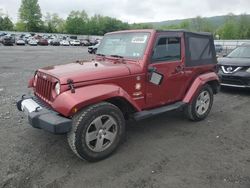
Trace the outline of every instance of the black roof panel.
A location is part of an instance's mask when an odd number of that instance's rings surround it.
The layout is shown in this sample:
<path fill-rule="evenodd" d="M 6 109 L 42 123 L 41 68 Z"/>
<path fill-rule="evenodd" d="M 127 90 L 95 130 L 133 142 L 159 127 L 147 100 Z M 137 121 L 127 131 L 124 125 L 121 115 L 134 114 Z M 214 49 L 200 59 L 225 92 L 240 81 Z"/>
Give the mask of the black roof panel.
<path fill-rule="evenodd" d="M 192 32 L 187 30 L 181 29 L 176 29 L 174 30 L 156 30 L 156 32 L 173 32 L 188 33 L 198 35 L 211 36 L 212 34 L 213 33 L 205 32 Z"/>

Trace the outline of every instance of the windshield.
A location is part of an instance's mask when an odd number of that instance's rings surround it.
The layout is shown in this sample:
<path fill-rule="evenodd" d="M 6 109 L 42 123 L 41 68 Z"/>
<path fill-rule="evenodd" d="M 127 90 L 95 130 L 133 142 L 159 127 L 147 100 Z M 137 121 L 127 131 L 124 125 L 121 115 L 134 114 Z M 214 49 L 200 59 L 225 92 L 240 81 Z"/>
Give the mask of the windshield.
<path fill-rule="evenodd" d="M 104 37 L 97 51 L 97 54 L 102 54 L 108 56 L 112 55 L 117 56 L 121 56 L 127 58 L 137 59 L 142 57 L 146 48 L 150 33 L 137 32 L 133 33 L 131 32 L 127 32 L 129 33 L 123 33 L 111 34 L 104 36 Z"/>
<path fill-rule="evenodd" d="M 234 58 L 250 58 L 250 47 L 246 46 L 242 47 L 244 46 L 240 47 L 239 47 L 232 51 L 227 57 Z"/>

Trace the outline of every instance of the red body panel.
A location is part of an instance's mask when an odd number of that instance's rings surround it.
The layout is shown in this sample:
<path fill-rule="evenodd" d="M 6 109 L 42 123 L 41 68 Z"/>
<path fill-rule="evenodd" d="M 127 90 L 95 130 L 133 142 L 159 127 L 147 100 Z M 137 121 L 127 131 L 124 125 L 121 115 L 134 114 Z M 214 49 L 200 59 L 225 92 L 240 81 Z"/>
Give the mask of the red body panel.
<path fill-rule="evenodd" d="M 132 60 L 126 59 L 122 60 L 118 58 L 96 56 L 96 59 L 91 62 L 87 62 L 73 63 L 65 65 L 53 66 L 41 69 L 38 70 L 38 71 L 52 76 L 60 82 L 61 86 L 61 94 L 57 96 L 53 96 L 53 100 L 49 101 L 44 100 L 58 112 L 67 117 L 72 116 L 75 112 L 75 107 L 78 111 L 88 105 L 96 103 L 115 97 L 120 97 L 126 100 L 134 107 L 136 111 L 141 111 L 147 109 L 154 108 L 158 106 L 166 105 L 178 101 L 189 102 L 200 87 L 207 82 L 213 80 L 218 80 L 218 76 L 214 72 L 214 65 L 210 65 L 190 68 L 185 66 L 185 41 L 182 34 L 181 36 L 181 59 L 173 62 L 152 64 L 151 59 L 153 48 L 158 33 L 154 30 L 135 30 L 131 31 L 121 31 L 124 32 L 150 32 L 150 37 L 142 59 L 136 60 Z M 164 79 L 161 85 L 154 85 L 148 81 L 151 73 L 147 72 L 149 67 L 155 67 L 160 73 L 164 75 Z M 72 80 L 75 90 L 75 94 L 69 89 L 68 80 Z M 176 67 L 181 67 L 181 71 L 177 71 Z M 50 91 L 54 93 L 56 91 Z M 32 83 L 29 84 L 31 87 Z"/>
<path fill-rule="evenodd" d="M 195 95 L 197 91 L 199 91 L 200 88 L 205 84 L 210 81 L 214 81 L 214 80 L 219 82 L 219 78 L 217 74 L 213 72 L 209 72 L 211 73 L 206 73 L 199 76 L 195 79 L 190 88 L 186 94 L 182 101 L 186 103 L 189 103 Z"/>
<path fill-rule="evenodd" d="M 138 106 L 123 89 L 115 85 L 104 84 L 100 84 L 98 85 L 94 85 L 83 87 L 76 89 L 75 93 L 71 93 L 71 91 L 68 91 L 64 92 L 56 98 L 52 105 L 53 108 L 65 116 L 69 116 L 73 115 L 73 113 L 72 109 L 77 108 L 77 111 L 78 110 L 86 106 L 100 102 L 114 97 L 120 97 L 128 101 L 132 105 L 139 111 L 141 109 Z"/>
<path fill-rule="evenodd" d="M 61 84 L 67 84 L 67 79 L 71 79 L 76 83 L 84 81 L 88 81 L 99 80 L 114 77 L 126 76 L 130 73 L 128 68 L 123 64 L 120 63 L 106 62 L 92 61 L 94 62 L 75 63 L 71 63 L 63 65 L 52 66 L 41 69 L 39 69 L 39 71 L 54 76 L 54 77 L 59 79 Z"/>

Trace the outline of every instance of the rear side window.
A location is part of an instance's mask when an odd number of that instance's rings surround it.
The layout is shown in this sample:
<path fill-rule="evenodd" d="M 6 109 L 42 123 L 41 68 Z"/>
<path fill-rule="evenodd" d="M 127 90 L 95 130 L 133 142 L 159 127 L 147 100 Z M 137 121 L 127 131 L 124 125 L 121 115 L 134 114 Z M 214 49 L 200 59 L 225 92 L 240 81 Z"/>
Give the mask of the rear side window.
<path fill-rule="evenodd" d="M 154 49 L 152 59 L 153 62 L 172 61 L 179 60 L 181 59 L 181 38 L 177 37 L 160 37 L 157 41 L 155 46 Z"/>
<path fill-rule="evenodd" d="M 211 59 L 212 57 L 212 52 L 210 46 L 210 40 L 207 38 L 196 38 L 192 37 L 190 38 L 189 39 L 189 46 L 191 58 L 191 60 L 198 60 Z"/>
<path fill-rule="evenodd" d="M 211 64 L 215 64 L 216 62 L 216 58 L 214 44 L 212 36 L 208 35 L 202 35 L 191 33 L 186 33 L 185 41 L 186 45 L 186 66 L 195 66 Z"/>

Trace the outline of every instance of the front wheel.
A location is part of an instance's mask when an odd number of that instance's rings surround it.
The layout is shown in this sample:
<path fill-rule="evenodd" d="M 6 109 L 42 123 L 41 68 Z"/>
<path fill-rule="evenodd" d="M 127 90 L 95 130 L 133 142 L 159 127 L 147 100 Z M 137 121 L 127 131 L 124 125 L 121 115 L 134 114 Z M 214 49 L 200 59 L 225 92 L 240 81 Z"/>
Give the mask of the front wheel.
<path fill-rule="evenodd" d="M 121 142 L 124 136 L 125 132 L 125 121 L 122 112 L 115 106 L 107 102 L 103 102 L 98 104 L 93 105 L 86 108 L 81 111 L 73 117 L 72 128 L 71 132 L 68 133 L 68 142 L 73 152 L 79 157 L 86 160 L 91 162 L 100 160 L 105 158 L 112 154 L 117 148 Z"/>
<path fill-rule="evenodd" d="M 211 110 L 213 102 L 213 92 L 211 86 L 207 85 L 204 85 L 191 102 L 186 106 L 185 110 L 185 114 L 187 117 L 189 119 L 193 121 L 200 121 L 206 118 L 209 113 Z"/>

